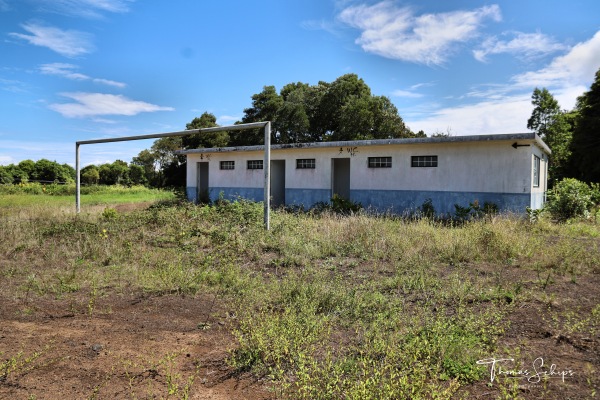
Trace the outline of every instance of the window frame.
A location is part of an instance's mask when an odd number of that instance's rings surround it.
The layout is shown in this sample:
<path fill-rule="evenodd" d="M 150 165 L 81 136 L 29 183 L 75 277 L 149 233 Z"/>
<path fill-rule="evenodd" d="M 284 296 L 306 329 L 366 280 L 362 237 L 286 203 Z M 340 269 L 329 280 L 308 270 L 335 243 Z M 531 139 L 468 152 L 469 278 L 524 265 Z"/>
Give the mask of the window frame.
<path fill-rule="evenodd" d="M 260 170 L 264 169 L 264 160 L 247 160 L 247 169 L 250 170 Z"/>
<path fill-rule="evenodd" d="M 417 156 L 411 156 L 411 168 L 438 168 L 438 155 L 419 155 Z"/>
<path fill-rule="evenodd" d="M 222 160 L 224 161 L 220 161 L 220 170 L 234 170 L 235 168 L 235 161 L 233 160 Z"/>
<path fill-rule="evenodd" d="M 296 169 L 316 169 L 316 159 L 314 158 L 308 158 L 304 159 L 296 159 Z"/>
<path fill-rule="evenodd" d="M 390 156 L 377 156 L 373 157 L 368 157 L 368 168 L 392 168 L 392 157 Z"/>
<path fill-rule="evenodd" d="M 540 187 L 540 180 L 541 170 L 540 172 L 541 164 L 541 158 L 536 155 L 534 155 L 533 164 L 533 187 Z"/>

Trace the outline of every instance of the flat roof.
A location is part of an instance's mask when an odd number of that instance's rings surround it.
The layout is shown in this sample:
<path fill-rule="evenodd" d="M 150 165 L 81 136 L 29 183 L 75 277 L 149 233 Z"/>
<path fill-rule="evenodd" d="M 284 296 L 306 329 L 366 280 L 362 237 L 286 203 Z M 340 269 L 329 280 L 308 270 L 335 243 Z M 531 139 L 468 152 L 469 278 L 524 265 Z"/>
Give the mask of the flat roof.
<path fill-rule="evenodd" d="M 451 136 L 437 137 L 413 138 L 382 139 L 345 141 L 317 142 L 303 143 L 281 144 L 271 145 L 271 150 L 286 149 L 303 149 L 339 147 L 350 147 L 407 144 L 435 144 L 465 142 L 513 141 L 526 140 L 535 142 L 538 147 L 548 154 L 551 154 L 551 150 L 541 139 L 537 134 L 533 132 L 527 133 L 498 134 L 488 135 Z M 176 151 L 177 154 L 212 153 L 229 152 L 259 151 L 264 150 L 264 145 L 256 145 L 252 146 L 223 147 L 211 148 L 203 148 Z"/>

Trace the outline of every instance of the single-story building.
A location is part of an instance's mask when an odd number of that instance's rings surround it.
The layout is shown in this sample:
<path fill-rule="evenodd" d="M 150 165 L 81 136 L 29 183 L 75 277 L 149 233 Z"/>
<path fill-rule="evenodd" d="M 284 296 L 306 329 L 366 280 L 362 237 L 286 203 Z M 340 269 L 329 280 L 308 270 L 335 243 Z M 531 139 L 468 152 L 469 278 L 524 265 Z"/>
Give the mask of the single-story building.
<path fill-rule="evenodd" d="M 486 202 L 495 203 L 500 211 L 524 212 L 527 206 L 536 209 L 543 207 L 547 186 L 548 158 L 551 152 L 547 145 L 534 133 L 371 140 L 273 145 L 271 149 L 271 205 L 303 206 L 307 209 L 318 202 L 329 202 L 334 194 L 379 212 L 403 213 L 414 211 L 430 198 L 437 213 L 455 213 L 455 204 L 467 206 L 476 200 L 482 205 Z M 187 196 L 190 201 L 243 198 L 256 201 L 264 200 L 264 146 L 191 149 L 180 152 L 187 156 Z"/>

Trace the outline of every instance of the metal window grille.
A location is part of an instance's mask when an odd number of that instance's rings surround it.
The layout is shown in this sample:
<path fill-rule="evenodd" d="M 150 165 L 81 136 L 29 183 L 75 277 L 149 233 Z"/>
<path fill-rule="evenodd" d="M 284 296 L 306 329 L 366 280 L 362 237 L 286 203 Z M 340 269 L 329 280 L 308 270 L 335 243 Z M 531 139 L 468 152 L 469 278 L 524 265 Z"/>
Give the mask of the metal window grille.
<path fill-rule="evenodd" d="M 414 167 L 437 167 L 438 165 L 438 156 L 412 156 L 411 159 L 411 166 Z"/>
<path fill-rule="evenodd" d="M 248 160 L 247 163 L 247 169 L 252 170 L 263 169 L 263 160 Z"/>
<path fill-rule="evenodd" d="M 392 158 L 390 157 L 369 157 L 368 160 L 368 167 L 371 168 L 391 168 L 392 166 Z"/>
<path fill-rule="evenodd" d="M 234 170 L 235 168 L 235 161 L 221 161 L 220 164 L 220 169 L 223 170 Z"/>
<path fill-rule="evenodd" d="M 296 168 L 299 169 L 315 169 L 315 159 L 297 159 L 296 162 Z"/>

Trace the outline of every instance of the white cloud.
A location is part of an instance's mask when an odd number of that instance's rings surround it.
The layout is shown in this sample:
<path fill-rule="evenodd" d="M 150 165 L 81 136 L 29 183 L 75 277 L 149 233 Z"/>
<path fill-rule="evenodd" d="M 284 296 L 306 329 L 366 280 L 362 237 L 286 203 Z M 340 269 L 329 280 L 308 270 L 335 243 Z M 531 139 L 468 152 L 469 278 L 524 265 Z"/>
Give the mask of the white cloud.
<path fill-rule="evenodd" d="M 489 38 L 484 41 L 479 49 L 473 51 L 474 56 L 478 61 L 485 62 L 488 55 L 507 53 L 527 58 L 535 58 L 566 49 L 565 45 L 558 43 L 548 36 L 539 32 L 535 33 L 511 32 L 504 34 L 514 36 L 511 40 L 500 40 L 496 37 Z"/>
<path fill-rule="evenodd" d="M 44 74 L 61 76 L 73 80 L 90 81 L 101 84 L 122 88 L 126 86 L 126 84 L 110 80 L 98 78 L 92 78 L 84 74 L 79 73 L 74 71 L 79 67 L 72 64 L 60 63 L 52 63 L 50 64 L 44 64 L 39 67 L 39 70 Z"/>
<path fill-rule="evenodd" d="M 339 30 L 335 23 L 325 20 L 309 20 L 301 22 L 301 28 L 312 31 L 322 30 L 334 35 L 339 35 Z"/>
<path fill-rule="evenodd" d="M 440 108 L 436 111 L 426 114 L 422 111 L 411 118 L 404 118 L 412 130 L 422 129 L 429 134 L 439 131 L 445 132 L 449 127 L 456 135 L 468 135 L 523 132 L 527 131 L 526 123 L 532 113 L 531 95 L 534 87 L 547 87 L 560 104 L 561 108 L 569 110 L 575 106 L 576 98 L 588 90 L 595 77 L 595 73 L 600 66 L 600 30 L 590 40 L 580 43 L 573 47 L 565 54 L 554 58 L 547 67 L 514 76 L 509 83 L 488 85 L 484 90 L 471 91 L 464 98 L 480 98 L 484 100 L 474 104 L 465 104 L 454 107 Z"/>
<path fill-rule="evenodd" d="M 338 18 L 343 22 L 362 31 L 361 35 L 356 41 L 365 51 L 389 58 L 430 65 L 443 65 L 455 50 L 455 44 L 469 41 L 478 35 L 478 29 L 487 18 L 496 21 L 501 21 L 501 13 L 498 5 L 485 6 L 471 11 L 458 11 L 434 14 L 425 14 L 416 16 L 411 7 L 398 7 L 393 1 L 387 0 L 371 6 L 366 5 L 350 6 L 341 11 Z"/>
<path fill-rule="evenodd" d="M 144 112 L 171 111 L 175 109 L 168 107 L 164 107 L 140 101 L 132 100 L 120 95 L 97 93 L 74 92 L 76 93 L 62 93 L 63 96 L 77 101 L 73 103 L 52 104 L 48 107 L 66 117 L 73 118 L 92 117 L 110 115 L 132 116 Z"/>
<path fill-rule="evenodd" d="M 390 94 L 394 97 L 413 98 L 419 98 L 424 96 L 420 93 L 416 93 L 412 91 L 408 90 L 404 90 L 398 89 L 400 90 L 395 90 Z"/>
<path fill-rule="evenodd" d="M 14 164 L 14 160 L 12 156 L 4 155 L 0 154 L 0 165 L 5 165 Z M 1 2 L 0 4 L 1 6 Z"/>
<path fill-rule="evenodd" d="M 456 135 L 471 135 L 512 133 L 527 132 L 526 124 L 532 110 L 530 95 L 526 94 L 507 97 L 497 101 L 486 101 L 474 104 L 443 108 L 422 119 L 406 120 L 413 131 L 423 130 L 429 135 L 436 132 L 445 132 L 449 129 Z"/>
<path fill-rule="evenodd" d="M 0 0 L 0 12 L 10 11 L 10 7 L 7 1 L 5 0 Z"/>
<path fill-rule="evenodd" d="M 557 57 L 546 67 L 536 71 L 527 72 L 516 76 L 511 80 L 519 86 L 532 87 L 562 87 L 585 84 L 588 85 L 594 78 L 595 73 L 600 66 L 600 30 L 590 40 L 578 44 L 569 50 L 567 54 Z"/>
<path fill-rule="evenodd" d="M 11 80 L 0 78 L 0 88 L 3 90 L 14 93 L 22 93 L 27 92 L 26 88 L 27 84 L 23 82 L 16 80 Z"/>
<path fill-rule="evenodd" d="M 91 42 L 91 35 L 83 32 L 72 30 L 63 30 L 58 28 L 40 25 L 34 22 L 21 25 L 23 29 L 30 33 L 30 35 L 19 33 L 9 33 L 10 36 L 25 40 L 34 45 L 48 48 L 66 57 L 75 57 L 92 52 L 95 49 Z"/>
<path fill-rule="evenodd" d="M 38 5 L 38 9 L 42 11 L 52 12 L 65 15 L 87 18 L 101 18 L 103 13 L 124 13 L 129 11 L 128 5 L 134 0 L 31 0 Z"/>
<path fill-rule="evenodd" d="M 230 125 L 234 123 L 236 121 L 241 120 L 241 117 L 238 116 L 222 115 L 217 118 L 217 123 L 220 125 Z"/>

